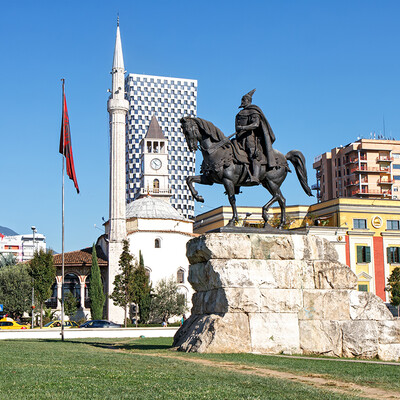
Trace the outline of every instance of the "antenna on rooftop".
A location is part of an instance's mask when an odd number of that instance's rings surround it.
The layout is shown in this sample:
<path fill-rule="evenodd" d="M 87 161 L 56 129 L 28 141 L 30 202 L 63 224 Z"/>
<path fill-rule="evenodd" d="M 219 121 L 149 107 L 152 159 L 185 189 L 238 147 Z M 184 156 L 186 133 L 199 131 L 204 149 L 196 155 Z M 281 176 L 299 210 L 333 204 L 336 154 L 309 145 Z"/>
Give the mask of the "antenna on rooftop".
<path fill-rule="evenodd" d="M 384 114 L 383 116 L 383 137 L 386 138 L 385 131 L 385 123 Z"/>

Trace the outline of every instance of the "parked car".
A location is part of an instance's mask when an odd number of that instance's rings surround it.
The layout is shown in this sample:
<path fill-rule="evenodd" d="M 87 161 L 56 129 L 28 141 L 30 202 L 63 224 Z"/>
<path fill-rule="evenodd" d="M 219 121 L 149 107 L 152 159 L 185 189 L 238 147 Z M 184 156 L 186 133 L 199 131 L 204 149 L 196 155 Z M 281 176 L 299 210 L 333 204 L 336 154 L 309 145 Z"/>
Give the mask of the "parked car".
<path fill-rule="evenodd" d="M 43 328 L 47 329 L 48 328 L 60 328 L 61 326 L 61 320 L 54 320 L 44 325 Z M 79 325 L 74 321 L 64 321 L 64 328 L 79 328 Z"/>
<path fill-rule="evenodd" d="M 116 324 L 110 321 L 104 320 L 90 320 L 79 326 L 81 328 L 120 328 L 121 326 L 120 324 Z"/>
<path fill-rule="evenodd" d="M 18 323 L 11 318 L 9 317 L 5 317 L 0 319 L 0 330 L 7 329 L 27 329 L 27 327 Z"/>

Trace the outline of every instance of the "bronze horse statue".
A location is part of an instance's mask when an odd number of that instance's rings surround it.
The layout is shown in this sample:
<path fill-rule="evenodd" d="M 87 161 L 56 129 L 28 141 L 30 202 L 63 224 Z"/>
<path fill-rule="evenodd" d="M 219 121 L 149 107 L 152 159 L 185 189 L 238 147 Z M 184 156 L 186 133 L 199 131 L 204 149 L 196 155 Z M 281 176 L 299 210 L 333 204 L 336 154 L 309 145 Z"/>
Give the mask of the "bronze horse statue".
<path fill-rule="evenodd" d="M 205 201 L 194 188 L 193 183 L 212 185 L 216 183 L 224 185 L 232 210 L 233 216 L 226 226 L 233 226 L 239 221 L 236 206 L 235 194 L 239 193 L 241 186 L 254 186 L 249 177 L 249 163 L 247 155 L 238 145 L 235 140 L 230 140 L 216 127 L 210 122 L 200 118 L 185 117 L 180 120 L 189 150 L 193 152 L 200 148 L 203 156 L 203 160 L 201 168 L 201 175 L 189 176 L 185 180 L 194 198 L 201 203 Z M 280 222 L 278 228 L 282 229 L 286 222 L 286 201 L 281 192 L 280 188 L 290 170 L 286 160 L 290 160 L 294 167 L 298 178 L 303 189 L 307 195 L 313 196 L 307 182 L 307 174 L 304 155 L 300 151 L 292 150 L 285 155 L 274 149 L 273 151 L 277 166 L 269 169 L 265 162 L 261 167 L 259 178 L 260 183 L 271 193 L 272 197 L 262 208 L 262 216 L 264 220 L 264 228 L 269 227 L 267 211 L 273 203 L 278 202 L 281 210 Z"/>

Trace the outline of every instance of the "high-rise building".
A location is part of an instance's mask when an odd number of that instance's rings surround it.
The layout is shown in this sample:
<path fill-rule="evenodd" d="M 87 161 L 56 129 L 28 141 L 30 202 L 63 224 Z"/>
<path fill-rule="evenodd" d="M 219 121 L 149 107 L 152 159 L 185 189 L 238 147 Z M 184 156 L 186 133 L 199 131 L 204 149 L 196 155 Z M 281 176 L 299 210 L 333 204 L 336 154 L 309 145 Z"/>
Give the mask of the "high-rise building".
<path fill-rule="evenodd" d="M 197 102 L 197 80 L 134 74 L 128 74 L 125 81 L 125 89 L 129 105 L 129 111 L 127 117 L 126 148 L 126 202 L 130 203 L 141 195 L 146 188 L 142 187 L 143 181 L 141 174 L 142 148 L 140 145 L 149 128 L 151 120 L 155 117 L 165 137 L 168 141 L 168 167 L 169 187 L 171 191 L 171 205 L 187 218 L 194 218 L 194 201 L 184 179 L 189 175 L 194 175 L 195 169 L 195 154 L 189 151 L 180 126 L 180 119 L 185 116 L 196 116 Z"/>
<path fill-rule="evenodd" d="M 317 184 L 312 185 L 312 189 L 317 191 L 318 202 L 326 201 L 337 198 L 352 197 L 375 199 L 398 199 L 400 186 L 400 141 L 381 139 L 360 139 L 355 142 L 335 148 L 315 158 L 313 167 L 316 171 Z"/>

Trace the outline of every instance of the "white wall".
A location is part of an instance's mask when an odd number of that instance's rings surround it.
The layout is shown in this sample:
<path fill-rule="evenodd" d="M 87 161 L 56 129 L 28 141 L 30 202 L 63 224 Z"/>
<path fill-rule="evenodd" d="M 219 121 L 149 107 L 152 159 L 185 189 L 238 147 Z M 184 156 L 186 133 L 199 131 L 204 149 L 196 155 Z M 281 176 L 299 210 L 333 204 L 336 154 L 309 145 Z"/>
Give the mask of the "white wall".
<path fill-rule="evenodd" d="M 186 256 L 186 243 L 192 236 L 176 232 L 165 232 L 161 231 L 143 232 L 140 231 L 129 235 L 130 249 L 131 253 L 139 260 L 139 249 L 143 256 L 145 267 L 150 270 L 150 279 L 154 288 L 159 280 L 173 276 L 176 280 L 178 268 L 182 268 L 185 272 L 184 283 L 180 284 L 182 293 L 187 292 L 188 307 L 191 308 L 191 299 L 193 291 L 187 279 L 189 263 Z M 160 239 L 161 247 L 155 249 L 155 240 Z M 162 221 L 159 226 L 162 228 Z"/>

